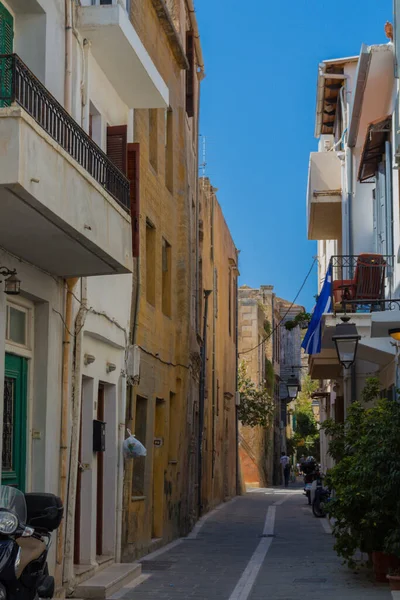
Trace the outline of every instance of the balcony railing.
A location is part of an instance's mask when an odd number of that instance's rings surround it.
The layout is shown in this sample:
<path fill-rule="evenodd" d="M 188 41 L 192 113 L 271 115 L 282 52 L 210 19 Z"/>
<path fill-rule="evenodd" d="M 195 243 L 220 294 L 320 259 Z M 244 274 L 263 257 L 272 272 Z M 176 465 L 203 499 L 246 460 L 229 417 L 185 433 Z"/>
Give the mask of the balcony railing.
<path fill-rule="evenodd" d="M 348 256 L 344 255 L 332 257 L 330 263 L 332 267 L 332 304 L 334 312 L 358 312 L 362 313 L 389 310 L 399 306 L 400 300 L 392 297 L 392 280 L 394 257 L 370 253 Z"/>
<path fill-rule="evenodd" d="M 21 106 L 41 127 L 101 185 L 112 195 L 123 208 L 129 212 L 130 206 L 130 186 L 129 181 L 107 156 L 93 141 L 20 59 L 15 53 L 11 55 L 0 55 L 0 107 L 10 106 L 15 102 Z"/>

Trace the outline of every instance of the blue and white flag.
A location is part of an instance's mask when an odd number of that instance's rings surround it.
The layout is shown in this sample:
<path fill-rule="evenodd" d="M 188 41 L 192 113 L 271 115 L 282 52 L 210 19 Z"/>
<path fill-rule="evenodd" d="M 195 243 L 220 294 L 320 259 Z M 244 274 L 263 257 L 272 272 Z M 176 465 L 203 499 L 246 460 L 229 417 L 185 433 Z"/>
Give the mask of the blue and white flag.
<path fill-rule="evenodd" d="M 323 314 L 328 313 L 332 311 L 332 264 L 330 264 L 326 274 L 325 280 L 320 293 L 311 318 L 306 334 L 302 343 L 302 347 L 307 354 L 319 354 L 321 351 L 321 321 Z"/>

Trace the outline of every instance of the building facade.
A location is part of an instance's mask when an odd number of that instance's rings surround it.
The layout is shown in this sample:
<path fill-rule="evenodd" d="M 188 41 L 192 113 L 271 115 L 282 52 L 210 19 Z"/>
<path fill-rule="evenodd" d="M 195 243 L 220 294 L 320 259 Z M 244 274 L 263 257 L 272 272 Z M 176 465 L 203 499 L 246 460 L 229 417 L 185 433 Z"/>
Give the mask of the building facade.
<path fill-rule="evenodd" d="M 320 381 L 319 391 L 321 420 L 331 417 L 340 423 L 345 418 L 348 405 L 360 397 L 366 378 L 373 375 L 380 379 L 382 395 L 393 398 L 397 396 L 398 381 L 397 350 L 389 335 L 391 329 L 399 326 L 399 266 L 397 258 L 400 240 L 398 165 L 398 82 L 396 46 L 391 39 L 386 45 L 362 46 L 359 56 L 325 61 L 318 66 L 318 92 L 315 136 L 319 139 L 318 150 L 310 155 L 308 198 L 308 237 L 318 241 L 319 268 L 318 281 L 320 290 L 329 267 L 332 271 L 332 307 L 322 317 L 321 352 L 309 356 L 309 369 L 311 377 Z M 338 359 L 332 336 L 345 313 L 355 325 L 360 339 L 354 365 L 344 369 Z M 325 469 L 332 465 L 327 453 L 327 439 L 321 434 L 321 454 Z"/>
<path fill-rule="evenodd" d="M 195 34 L 197 30 L 196 18 L 187 2 L 159 2 L 148 0 L 144 2 L 131 2 L 131 18 L 153 61 L 169 88 L 169 104 L 166 110 L 136 110 L 134 118 L 134 140 L 140 147 L 140 177 L 141 199 L 139 222 L 140 254 L 138 273 L 140 293 L 133 301 L 133 338 L 140 350 L 140 380 L 131 390 L 127 410 L 127 425 L 147 448 L 147 457 L 126 464 L 125 470 L 123 555 L 126 560 L 142 555 L 189 530 L 197 518 L 197 504 L 191 505 L 195 482 L 186 476 L 191 463 L 194 474 L 195 449 L 189 450 L 198 401 L 200 353 L 197 341 L 195 315 L 196 250 L 198 215 L 197 158 L 199 88 L 203 73 L 201 49 Z"/>
<path fill-rule="evenodd" d="M 50 572 L 55 573 L 57 586 L 70 590 L 97 570 L 121 559 L 123 467 L 120 448 L 125 434 L 125 410 L 131 335 L 132 273 L 137 254 L 137 185 L 132 163 L 138 159 L 138 147 L 133 145 L 134 109 L 166 109 L 169 105 L 168 89 L 131 23 L 125 2 L 75 2 L 31 0 L 27 2 L 7 1 L 0 3 L 1 55 L 0 129 L 3 142 L 0 181 L 2 204 L 1 263 L 7 278 L 15 270 L 20 283 L 20 294 L 0 297 L 0 343 L 4 358 L 0 366 L 2 451 L 2 482 L 27 491 L 52 492 L 61 496 L 66 512 L 50 557 Z M 93 445 L 94 430 L 104 432 L 99 444 Z"/>
<path fill-rule="evenodd" d="M 277 324 L 278 309 L 276 305 L 276 298 L 273 292 L 273 286 L 262 286 L 258 289 L 253 289 L 242 285 L 239 289 L 238 333 L 239 361 L 245 361 L 248 376 L 256 386 L 266 386 L 275 403 L 275 410 L 274 417 L 268 428 L 257 426 L 253 427 L 240 425 L 239 436 L 241 471 L 243 483 L 249 487 L 265 487 L 273 484 L 278 476 L 277 464 L 281 444 L 279 388 L 279 372 L 280 356 L 279 343 L 280 339 Z"/>
<path fill-rule="evenodd" d="M 204 427 L 201 443 L 202 448 L 200 473 L 201 499 L 200 510 L 205 512 L 236 495 L 238 483 L 238 460 L 236 400 L 237 396 L 237 301 L 238 253 L 218 202 L 215 189 L 207 178 L 201 178 L 200 183 L 200 254 L 199 287 L 203 292 L 202 297 L 200 320 L 202 327 L 202 365 L 199 410 Z"/>

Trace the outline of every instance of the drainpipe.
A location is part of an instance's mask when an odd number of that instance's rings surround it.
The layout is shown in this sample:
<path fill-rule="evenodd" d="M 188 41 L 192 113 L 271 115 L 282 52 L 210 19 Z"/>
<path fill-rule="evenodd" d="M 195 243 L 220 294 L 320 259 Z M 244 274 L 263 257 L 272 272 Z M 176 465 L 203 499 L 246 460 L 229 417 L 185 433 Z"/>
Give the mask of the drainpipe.
<path fill-rule="evenodd" d="M 63 505 L 65 506 L 67 491 L 67 461 L 68 439 L 69 392 L 70 370 L 71 344 L 72 317 L 73 299 L 72 294 L 79 278 L 73 278 L 66 281 L 67 287 L 63 349 L 62 366 L 62 386 L 61 409 L 60 457 L 60 480 L 59 484 L 60 488 L 59 492 Z M 57 585 L 62 585 L 62 568 L 64 544 L 64 536 L 65 522 L 62 522 L 58 530 L 56 560 L 56 575 Z"/>
<path fill-rule="evenodd" d="M 236 421 L 235 425 L 236 429 L 236 491 L 237 495 L 241 495 L 240 472 L 239 440 L 239 409 L 236 403 L 236 395 L 235 398 L 235 411 Z M 235 340 L 236 362 L 236 384 L 235 389 L 237 394 L 239 390 L 238 383 L 239 358 L 238 339 L 239 332 L 238 321 L 238 316 L 239 312 L 238 307 L 239 304 L 238 299 L 238 270 L 237 273 L 235 287 L 236 300 L 235 303 L 236 307 L 235 316 Z M 237 268 L 238 266 L 238 255 L 237 257 Z"/>
<path fill-rule="evenodd" d="M 348 245 L 350 257 L 354 255 L 353 223 L 353 207 L 352 203 L 353 195 L 353 155 L 352 150 L 348 145 L 346 148 L 346 160 L 347 182 L 347 196 L 348 218 Z M 349 274 L 349 278 L 352 278 L 354 274 L 353 271 L 353 267 L 350 263 Z"/>
<path fill-rule="evenodd" d="M 116 538 L 115 559 L 117 563 L 121 563 L 122 545 L 122 529 L 123 507 L 123 496 L 124 474 L 124 462 L 122 449 L 125 436 L 125 421 L 126 409 L 127 387 L 126 376 L 122 373 L 121 380 L 119 411 L 118 442 L 117 452 L 118 460 L 117 470 L 118 468 L 117 499 L 116 515 L 117 519 L 116 524 Z"/>
<path fill-rule="evenodd" d="M 67 504 L 65 510 L 65 515 L 64 572 L 63 579 L 64 583 L 71 584 L 74 574 L 73 570 L 76 498 L 77 488 L 77 482 L 79 463 L 79 452 L 81 421 L 81 416 L 82 352 L 83 327 L 87 311 L 86 307 L 87 301 L 87 282 L 86 278 L 81 278 L 81 305 L 75 320 L 74 333 L 75 334 L 73 356 L 72 386 L 71 443 L 67 497 Z"/>
<path fill-rule="evenodd" d="M 189 11 L 191 26 L 193 30 L 194 36 L 194 41 L 198 63 L 200 71 L 198 75 L 201 81 L 205 76 L 204 67 L 204 63 L 200 41 L 200 36 L 198 28 L 197 21 L 195 14 L 195 10 L 193 0 L 187 0 L 187 3 Z"/>
<path fill-rule="evenodd" d="M 64 107 L 71 115 L 72 107 L 72 38 L 73 34 L 72 23 L 72 4 L 71 0 L 65 0 L 65 69 L 64 92 Z"/>
<path fill-rule="evenodd" d="M 201 358 L 202 362 L 199 395 L 199 421 L 198 444 L 198 516 L 200 517 L 202 513 L 202 451 L 203 441 L 204 419 L 205 390 L 206 368 L 207 346 L 207 329 L 208 307 L 208 299 L 213 290 L 204 290 L 204 302 L 205 300 L 203 323 L 203 342 L 201 350 Z"/>

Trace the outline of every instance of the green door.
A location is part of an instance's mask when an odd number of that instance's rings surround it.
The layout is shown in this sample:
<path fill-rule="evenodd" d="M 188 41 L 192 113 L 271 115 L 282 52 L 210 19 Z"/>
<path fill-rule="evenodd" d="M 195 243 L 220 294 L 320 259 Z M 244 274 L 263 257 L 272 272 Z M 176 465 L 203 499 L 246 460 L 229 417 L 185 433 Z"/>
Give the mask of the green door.
<path fill-rule="evenodd" d="M 6 354 L 5 359 L 3 426 L 2 469 L 2 484 L 16 486 L 19 490 L 25 491 L 26 455 L 27 421 L 27 359 L 11 354 Z"/>
<path fill-rule="evenodd" d="M 9 54 L 13 54 L 14 22 L 13 17 L 0 1 L 0 55 Z M 12 59 L 0 58 L 0 107 L 8 106 L 11 104 L 12 92 Z"/>

